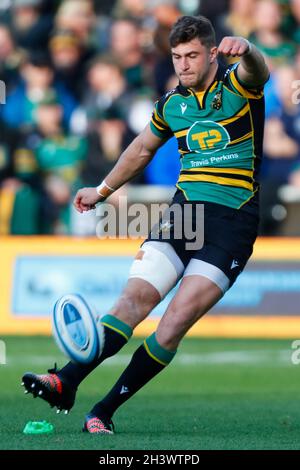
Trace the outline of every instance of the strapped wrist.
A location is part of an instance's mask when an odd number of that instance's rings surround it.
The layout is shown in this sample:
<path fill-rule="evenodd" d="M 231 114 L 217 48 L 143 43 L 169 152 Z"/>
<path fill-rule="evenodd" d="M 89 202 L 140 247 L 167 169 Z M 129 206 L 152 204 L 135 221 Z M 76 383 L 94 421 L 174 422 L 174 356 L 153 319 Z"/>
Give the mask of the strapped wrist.
<path fill-rule="evenodd" d="M 103 180 L 103 181 L 100 185 L 96 187 L 96 191 L 98 195 L 104 197 L 102 198 L 106 198 L 109 196 L 114 192 L 115 192 L 115 189 L 111 187 Z"/>

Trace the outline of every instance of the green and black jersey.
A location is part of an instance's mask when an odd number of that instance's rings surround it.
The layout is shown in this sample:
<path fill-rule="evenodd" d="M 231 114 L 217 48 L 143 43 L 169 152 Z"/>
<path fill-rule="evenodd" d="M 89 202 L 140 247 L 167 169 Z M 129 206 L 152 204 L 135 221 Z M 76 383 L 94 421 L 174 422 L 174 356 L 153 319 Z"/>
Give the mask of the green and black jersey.
<path fill-rule="evenodd" d="M 258 184 L 257 179 L 262 153 L 263 132 L 264 124 L 264 99 L 263 88 L 257 89 L 250 89 L 245 87 L 237 77 L 237 63 L 228 67 L 219 66 L 214 80 L 205 92 L 196 92 L 180 85 L 163 96 L 155 105 L 150 125 L 153 133 L 159 137 L 166 139 L 174 135 L 176 136 L 181 157 L 181 169 L 178 181 L 176 186 L 184 196 L 184 200 L 195 201 L 206 201 L 225 205 L 235 209 L 245 208 L 253 205 L 247 203 L 257 201 Z"/>

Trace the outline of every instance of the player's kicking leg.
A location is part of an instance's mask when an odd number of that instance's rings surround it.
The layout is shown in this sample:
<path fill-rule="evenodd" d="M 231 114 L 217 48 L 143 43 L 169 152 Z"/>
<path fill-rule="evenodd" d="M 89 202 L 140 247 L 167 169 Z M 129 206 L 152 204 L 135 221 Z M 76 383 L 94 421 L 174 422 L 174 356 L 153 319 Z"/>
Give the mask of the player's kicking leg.
<path fill-rule="evenodd" d="M 147 316 L 176 283 L 183 270 L 183 266 L 179 259 L 178 272 L 174 267 L 172 259 L 177 256 L 173 249 L 167 243 L 153 242 L 144 244 L 132 266 L 128 283 L 123 293 L 110 313 L 101 319 L 104 328 L 105 338 L 104 347 L 100 357 L 91 364 L 84 365 L 70 362 L 59 370 L 53 369 L 47 374 L 40 375 L 32 373 L 26 373 L 22 379 L 22 384 L 25 388 L 25 393 L 30 393 L 47 401 L 52 407 L 56 405 L 58 413 L 63 409 L 69 411 L 73 406 L 77 389 L 80 383 L 102 362 L 107 358 L 116 354 L 129 340 L 135 327 Z"/>
<path fill-rule="evenodd" d="M 159 302 L 161 299 L 155 288 L 147 282 L 141 279 L 129 279 L 128 283 L 121 296 L 109 314 L 102 317 L 101 321 L 103 325 L 105 337 L 104 347 L 100 357 L 91 364 L 82 364 L 70 362 L 65 365 L 62 369 L 58 370 L 56 368 L 48 370 L 48 374 L 42 374 L 26 373 L 22 378 L 22 384 L 25 388 L 25 393 L 30 393 L 35 397 L 40 397 L 49 403 L 51 407 L 57 406 L 57 412 L 64 410 L 68 411 L 73 407 L 78 386 L 94 369 L 106 359 L 114 355 L 127 343 L 131 336 L 134 328 L 140 323 Z"/>
<path fill-rule="evenodd" d="M 222 290 L 211 280 L 198 275 L 192 275 L 184 278 L 178 291 L 169 305 L 159 324 L 157 331 L 145 340 L 133 355 L 131 361 L 119 379 L 104 399 L 97 403 L 86 417 L 84 425 L 84 430 L 91 433 L 113 433 L 111 418 L 117 409 L 170 363 L 176 353 L 177 348 L 181 340 L 194 323 L 212 307 L 223 295 Z"/>

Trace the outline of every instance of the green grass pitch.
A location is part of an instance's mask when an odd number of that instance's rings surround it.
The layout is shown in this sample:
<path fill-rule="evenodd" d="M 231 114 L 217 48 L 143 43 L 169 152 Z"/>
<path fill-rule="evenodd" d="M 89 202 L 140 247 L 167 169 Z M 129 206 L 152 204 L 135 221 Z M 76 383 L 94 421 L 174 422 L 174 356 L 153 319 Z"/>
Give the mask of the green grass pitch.
<path fill-rule="evenodd" d="M 60 367 L 65 361 L 51 338 L 37 337 L 2 337 L 6 344 L 7 365 L 0 365 L 0 414 L 1 418 L 0 449 L 80 449 L 117 450 L 131 449 L 149 450 L 254 449 L 300 449 L 300 412 L 299 399 L 300 367 L 291 363 L 291 340 L 280 341 L 228 339 L 185 339 L 173 363 L 119 410 L 114 418 L 117 433 L 113 436 L 94 436 L 83 434 L 81 430 L 84 415 L 110 388 L 128 362 L 131 354 L 140 343 L 140 339 L 134 339 L 114 358 L 106 361 L 81 385 L 77 397 L 77 401 L 69 416 L 58 415 L 43 401 L 24 394 L 20 383 L 23 372 L 28 371 L 43 373 L 57 361 Z M 22 431 L 28 420 L 47 420 L 55 425 L 55 433 L 49 436 L 25 436 Z"/>

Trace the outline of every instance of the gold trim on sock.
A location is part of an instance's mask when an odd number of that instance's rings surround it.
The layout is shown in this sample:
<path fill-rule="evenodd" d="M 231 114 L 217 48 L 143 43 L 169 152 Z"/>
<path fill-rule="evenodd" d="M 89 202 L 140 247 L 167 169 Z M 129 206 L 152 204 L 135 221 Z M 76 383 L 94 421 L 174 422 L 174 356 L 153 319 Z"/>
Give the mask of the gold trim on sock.
<path fill-rule="evenodd" d="M 144 340 L 144 346 L 149 356 L 157 362 L 164 366 L 167 366 L 168 364 L 169 363 L 165 363 L 159 359 L 151 353 L 148 346 L 146 342 L 146 340 Z"/>
<path fill-rule="evenodd" d="M 115 327 L 113 327 L 113 326 L 103 322 L 101 322 L 102 324 L 103 325 L 115 331 L 121 335 L 128 341 L 129 341 L 129 337 L 123 332 Z"/>

